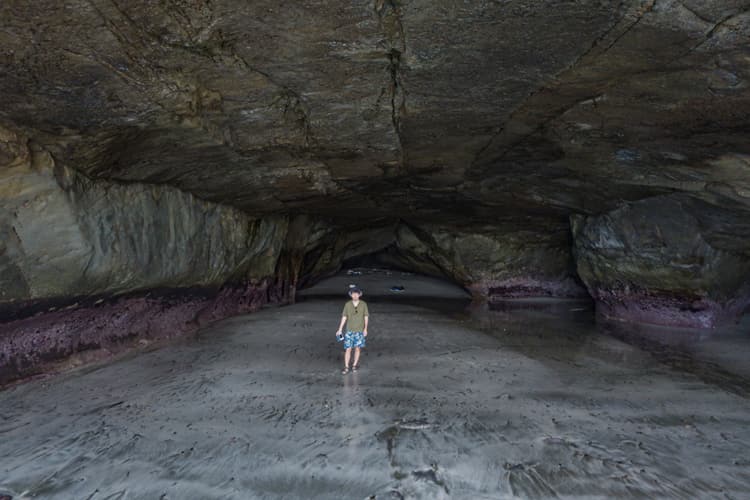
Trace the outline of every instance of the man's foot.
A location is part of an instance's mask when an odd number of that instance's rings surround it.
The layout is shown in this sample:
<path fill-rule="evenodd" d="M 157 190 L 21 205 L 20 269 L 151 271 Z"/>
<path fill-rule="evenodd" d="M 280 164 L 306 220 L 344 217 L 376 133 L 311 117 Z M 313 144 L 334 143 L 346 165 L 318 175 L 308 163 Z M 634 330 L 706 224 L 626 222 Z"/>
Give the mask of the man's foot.
<path fill-rule="evenodd" d="M 358 370 L 359 366 L 360 365 L 353 365 L 351 370 L 352 372 L 356 372 Z"/>
<path fill-rule="evenodd" d="M 348 367 L 346 367 L 340 372 L 343 374 L 347 374 L 349 371 Z"/>

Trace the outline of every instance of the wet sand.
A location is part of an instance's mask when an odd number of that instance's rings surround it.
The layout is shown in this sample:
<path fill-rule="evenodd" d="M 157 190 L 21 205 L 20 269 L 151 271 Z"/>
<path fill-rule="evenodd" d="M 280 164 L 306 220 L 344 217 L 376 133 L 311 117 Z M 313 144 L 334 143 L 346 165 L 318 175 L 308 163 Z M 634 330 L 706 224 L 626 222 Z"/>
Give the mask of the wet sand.
<path fill-rule="evenodd" d="M 432 279 L 396 273 L 338 277 L 300 294 L 300 302 L 222 321 L 201 331 L 198 336 L 154 351 L 133 354 L 118 361 L 16 386 L 0 393 L 0 493 L 19 498 L 101 499 L 392 498 L 549 498 L 553 497 L 746 498 L 750 495 L 750 356 L 748 324 L 710 334 L 596 323 L 587 301 L 510 301 L 489 307 L 470 305 L 463 292 Z M 345 298 L 340 293 L 350 281 L 363 285 L 373 318 L 361 371 L 341 376 L 341 348 L 333 336 Z M 403 295 L 387 292 L 392 283 L 406 286 Z"/>

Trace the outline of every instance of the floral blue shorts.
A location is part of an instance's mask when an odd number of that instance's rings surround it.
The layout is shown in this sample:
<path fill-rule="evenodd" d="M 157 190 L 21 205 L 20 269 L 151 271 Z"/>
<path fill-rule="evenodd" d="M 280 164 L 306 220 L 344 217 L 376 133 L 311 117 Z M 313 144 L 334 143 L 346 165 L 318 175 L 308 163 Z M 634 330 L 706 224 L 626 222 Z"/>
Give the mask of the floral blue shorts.
<path fill-rule="evenodd" d="M 344 335 L 344 348 L 347 349 L 354 347 L 356 348 L 365 347 L 365 338 L 362 332 L 356 332 L 346 331 Z"/>

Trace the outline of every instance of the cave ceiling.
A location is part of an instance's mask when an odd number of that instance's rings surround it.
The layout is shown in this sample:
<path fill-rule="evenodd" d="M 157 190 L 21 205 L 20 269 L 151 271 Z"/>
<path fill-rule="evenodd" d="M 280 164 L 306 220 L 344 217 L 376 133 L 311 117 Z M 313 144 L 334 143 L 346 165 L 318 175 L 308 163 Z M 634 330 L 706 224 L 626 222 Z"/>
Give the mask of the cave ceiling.
<path fill-rule="evenodd" d="M 597 214 L 623 203 L 681 190 L 717 203 L 750 203 L 750 143 L 747 139 L 750 108 L 750 1 L 404 1 L 239 1 L 225 0 L 142 2 L 120 0 L 38 1 L 32 10 L 24 0 L 5 0 L 0 7 L 0 121 L 25 133 L 34 145 L 49 152 L 56 162 L 93 178 L 125 183 L 168 184 L 203 198 L 255 213 L 306 213 L 346 219 L 392 218 L 453 224 L 505 224 L 544 228 L 566 224 L 571 214 Z"/>

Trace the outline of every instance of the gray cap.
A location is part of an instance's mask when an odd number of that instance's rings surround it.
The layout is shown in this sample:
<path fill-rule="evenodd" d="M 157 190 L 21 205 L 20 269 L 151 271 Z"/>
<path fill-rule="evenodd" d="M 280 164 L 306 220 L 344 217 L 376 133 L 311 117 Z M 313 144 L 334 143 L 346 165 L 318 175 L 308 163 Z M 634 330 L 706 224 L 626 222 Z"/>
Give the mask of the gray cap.
<path fill-rule="evenodd" d="M 355 285 L 350 285 L 349 288 L 348 293 L 350 296 L 355 292 L 360 293 L 358 294 L 363 295 L 363 293 L 362 289 Z"/>

